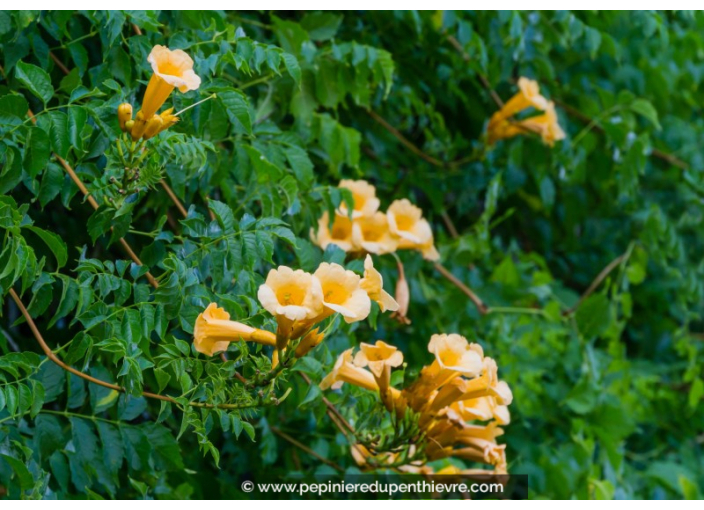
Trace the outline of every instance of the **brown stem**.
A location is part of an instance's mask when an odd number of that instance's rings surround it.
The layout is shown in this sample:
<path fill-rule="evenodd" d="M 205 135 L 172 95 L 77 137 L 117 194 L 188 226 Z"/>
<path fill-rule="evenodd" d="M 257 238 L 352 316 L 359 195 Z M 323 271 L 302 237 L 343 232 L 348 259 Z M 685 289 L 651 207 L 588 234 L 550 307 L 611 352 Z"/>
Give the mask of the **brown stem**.
<path fill-rule="evenodd" d="M 54 53 L 50 51 L 49 54 L 50 57 L 54 62 L 61 70 L 64 74 L 68 75 L 70 72 L 68 68 L 59 60 Z"/>
<path fill-rule="evenodd" d="M 441 217 L 448 231 L 453 239 L 459 238 L 458 232 L 455 226 L 447 212 L 442 212 Z"/>
<path fill-rule="evenodd" d="M 575 312 L 578 308 L 599 286 L 603 281 L 615 268 L 619 266 L 628 255 L 626 252 L 613 260 L 600 272 L 587 289 L 580 297 L 575 305 L 569 309 L 563 312 L 563 316 L 568 316 Z"/>
<path fill-rule="evenodd" d="M 166 183 L 165 179 L 160 179 L 160 183 L 174 204 L 178 209 L 182 216 L 185 218 L 187 217 L 187 212 L 183 205 L 175 194 L 171 187 Z"/>
<path fill-rule="evenodd" d="M 462 291 L 475 305 L 480 313 L 485 316 L 489 311 L 489 307 L 467 286 L 463 283 L 448 270 L 438 262 L 434 262 L 434 267 L 449 281 Z"/>
<path fill-rule="evenodd" d="M 274 426 L 270 426 L 271 430 L 276 434 L 300 449 L 324 463 L 341 472 L 345 472 L 343 468 L 334 462 L 320 455 L 305 445 L 295 439 L 281 430 Z"/>
<path fill-rule="evenodd" d="M 70 165 L 62 158 L 58 154 L 54 153 L 54 156 L 80 190 L 95 211 L 99 208 L 98 204 L 94 198 L 90 195 L 89 191 Z M 124 238 L 120 238 L 119 242 L 127 253 L 128 255 L 137 265 L 141 266 L 144 265 L 128 243 Z M 147 272 L 145 275 L 150 284 L 155 288 L 158 288 L 158 283 L 151 273 Z M 28 109 L 28 114 L 35 125 L 36 123 L 36 119 L 32 111 Z"/>
<path fill-rule="evenodd" d="M 339 412 L 336 408 L 326 397 L 321 397 L 328 410 L 328 414 L 341 431 L 343 434 L 347 435 L 347 431 L 355 433 L 355 429 Z M 306 382 L 309 386 L 312 385 L 312 382 L 308 376 L 302 372 L 298 372 L 300 375 Z M 346 428 L 347 430 L 343 430 Z"/>
<path fill-rule="evenodd" d="M 501 108 L 504 106 L 504 102 L 493 89 L 490 84 L 487 78 L 481 73 L 477 71 L 477 75 L 483 87 L 487 90 L 498 107 Z M 447 37 L 448 42 L 460 53 L 464 60 L 468 63 L 471 61 L 471 57 L 465 52 L 463 47 L 455 37 L 451 35 Z"/>
<path fill-rule="evenodd" d="M 397 129 L 392 126 L 384 119 L 371 109 L 367 110 L 367 112 L 375 121 L 381 125 L 403 144 L 406 147 L 412 152 L 432 165 L 443 168 L 446 166 L 443 162 L 433 157 L 426 154 L 402 135 Z"/>
<path fill-rule="evenodd" d="M 93 377 L 70 366 L 60 360 L 47 344 L 37 327 L 33 319 L 17 294 L 12 287 L 9 292 L 25 319 L 38 343 L 45 354 L 50 360 L 63 369 L 75 375 L 92 383 L 120 392 L 126 392 L 125 388 Z M 244 407 L 234 404 L 211 404 L 199 402 L 190 402 L 189 405 L 195 407 L 233 409 Z M 179 404 L 174 398 L 167 396 L 144 391 L 141 395 L 147 398 L 157 399 L 175 404 Z"/>
<path fill-rule="evenodd" d="M 141 36 L 142 34 L 142 32 L 140 28 L 137 24 L 133 23 L 132 24 L 132 28 L 136 35 Z"/>
<path fill-rule="evenodd" d="M 568 104 L 556 98 L 554 102 L 558 105 L 569 115 L 592 127 L 592 129 L 600 133 L 604 133 L 604 129 L 591 118 L 585 114 Z M 689 164 L 673 155 L 662 151 L 658 149 L 652 149 L 651 154 L 654 157 L 664 161 L 678 168 L 685 170 L 689 168 Z"/>

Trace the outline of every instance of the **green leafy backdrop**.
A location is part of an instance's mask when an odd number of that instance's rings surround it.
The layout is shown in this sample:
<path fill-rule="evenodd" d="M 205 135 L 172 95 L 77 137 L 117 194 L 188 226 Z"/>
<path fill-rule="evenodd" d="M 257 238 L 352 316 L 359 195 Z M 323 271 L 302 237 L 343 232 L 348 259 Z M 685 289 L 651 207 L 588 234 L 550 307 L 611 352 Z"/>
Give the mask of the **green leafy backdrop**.
<path fill-rule="evenodd" d="M 0 498 L 210 498 L 241 497 L 240 480 L 354 468 L 347 439 L 330 421 L 322 394 L 295 371 L 318 382 L 340 352 L 363 341 L 384 339 L 404 351 L 408 380 L 428 361 L 427 340 L 435 332 L 458 332 L 483 345 L 513 389 L 512 420 L 505 433 L 510 472 L 529 474 L 532 498 L 699 498 L 704 491 L 702 343 L 703 157 L 704 15 L 691 12 L 351 12 L 333 13 L 90 11 L 0 11 L 0 236 L 0 296 Z M 480 297 L 477 303 L 418 253 L 401 254 L 411 289 L 410 325 L 399 325 L 385 316 L 352 326 L 337 324 L 332 335 L 283 379 L 266 402 L 230 382 L 236 366 L 254 370 L 244 344 L 232 347 L 228 363 L 197 356 L 191 348 L 192 323 L 208 302 L 216 299 L 236 317 L 273 329 L 255 298 L 268 268 L 281 264 L 313 270 L 321 260 L 343 262 L 340 250 L 321 251 L 309 242 L 309 231 L 324 210 L 332 210 L 347 197 L 335 187 L 342 177 L 372 181 L 385 209 L 395 198 L 410 197 L 432 222 L 443 268 Z M 109 208 L 111 169 L 115 169 L 116 107 L 124 100 L 138 105 L 151 71 L 146 58 L 155 43 L 188 51 L 203 82 L 199 91 L 170 97 L 176 111 L 216 93 L 216 97 L 184 113 L 181 123 L 160 136 L 142 174 L 143 191 Z M 536 138 L 521 137 L 485 146 L 485 122 L 514 91 L 519 76 L 535 78 L 555 105 L 568 138 L 549 149 Z M 65 371 L 45 357 L 9 291 L 20 296 L 47 343 L 65 363 L 127 390 L 123 393 L 90 383 Z M 362 423 L 376 401 L 356 388 L 324 395 L 352 422 Z M 393 258 L 377 259 L 389 286 L 398 278 Z M 96 212 L 66 171 L 67 165 L 86 186 L 99 208 Z M 237 402 L 238 410 L 190 407 L 191 402 Z M 160 184 L 167 181 L 188 211 L 184 219 Z M 172 403 L 140 397 L 145 390 L 181 396 Z M 125 238 L 144 264 L 141 268 L 126 255 L 118 239 Z M 282 432 L 305 444 L 316 457 L 287 441 Z M 145 276 L 147 269 L 160 283 L 155 291 Z"/>

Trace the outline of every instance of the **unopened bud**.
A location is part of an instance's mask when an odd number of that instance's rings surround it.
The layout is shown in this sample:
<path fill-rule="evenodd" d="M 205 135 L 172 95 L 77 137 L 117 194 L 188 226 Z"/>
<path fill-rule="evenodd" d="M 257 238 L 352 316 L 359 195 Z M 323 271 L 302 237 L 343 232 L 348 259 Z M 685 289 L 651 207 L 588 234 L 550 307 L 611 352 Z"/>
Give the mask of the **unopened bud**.
<path fill-rule="evenodd" d="M 410 292 L 407 280 L 406 280 L 402 262 L 397 261 L 399 276 L 396 287 L 395 299 L 399 306 L 398 310 L 390 316 L 403 324 L 410 324 L 411 321 L 407 318 L 407 315 L 410 302 Z"/>
<path fill-rule="evenodd" d="M 155 136 L 160 132 L 163 125 L 163 121 L 161 117 L 155 114 L 151 117 L 147 123 L 143 136 L 144 139 L 147 140 Z"/>
<path fill-rule="evenodd" d="M 130 132 L 132 137 L 133 141 L 137 141 L 143 136 L 146 129 L 147 121 L 144 116 L 141 110 L 140 110 L 135 117 L 134 124 Z"/>
<path fill-rule="evenodd" d="M 173 115 L 173 108 L 169 108 L 160 114 L 163 124 L 159 132 L 161 132 L 169 128 L 174 125 L 179 121 L 179 117 Z"/>
<path fill-rule="evenodd" d="M 324 334 L 319 332 L 319 328 L 315 328 L 308 333 L 300 342 L 295 352 L 295 356 L 299 358 L 304 356 L 319 344 L 321 343 L 324 338 Z"/>
<path fill-rule="evenodd" d="M 133 109 L 132 105 L 128 103 L 123 103 L 118 106 L 117 112 L 118 116 L 118 120 L 121 131 L 125 132 L 128 131 L 127 122 L 132 119 Z"/>

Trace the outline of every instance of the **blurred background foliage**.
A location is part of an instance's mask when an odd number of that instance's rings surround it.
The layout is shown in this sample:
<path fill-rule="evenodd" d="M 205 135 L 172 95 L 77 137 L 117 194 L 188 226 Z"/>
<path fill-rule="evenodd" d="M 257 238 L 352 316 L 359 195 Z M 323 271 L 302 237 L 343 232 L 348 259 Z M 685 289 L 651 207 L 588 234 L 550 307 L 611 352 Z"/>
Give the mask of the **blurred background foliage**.
<path fill-rule="evenodd" d="M 322 252 L 307 240 L 321 212 L 335 207 L 344 198 L 335 187 L 340 178 L 364 178 L 375 184 L 384 209 L 395 198 L 410 197 L 432 222 L 443 266 L 478 295 L 488 309 L 480 308 L 419 254 L 402 253 L 411 291 L 410 326 L 381 317 L 369 324 L 342 325 L 297 368 L 317 383 L 343 349 L 380 338 L 404 350 L 407 381 L 428 361 L 427 340 L 435 332 L 458 332 L 483 345 L 513 389 L 512 422 L 505 435 L 510 472 L 529 474 L 532 498 L 699 498 L 704 493 L 702 263 L 703 157 L 704 14 L 691 12 L 265 12 L 1 11 L 0 156 L 1 295 L 0 376 L 0 497 L 241 498 L 240 480 L 277 480 L 292 472 L 321 473 L 334 469 L 283 438 L 283 431 L 342 469 L 354 470 L 347 439 L 328 419 L 321 393 L 294 373 L 283 385 L 294 389 L 281 405 L 229 413 L 189 409 L 139 397 L 143 387 L 213 401 L 250 398 L 222 387 L 246 352 L 233 345 L 229 365 L 196 357 L 190 346 L 193 319 L 211 299 L 218 299 L 233 315 L 270 328 L 256 301 L 256 289 L 272 264 L 312 269 L 322 260 L 343 261 L 340 251 Z M 123 101 L 138 102 L 151 71 L 145 59 L 154 43 L 187 50 L 204 82 L 199 91 L 170 98 L 177 110 L 215 93 L 219 96 L 187 112 L 177 126 L 160 137 L 148 186 L 165 177 L 189 211 L 184 220 L 158 183 L 127 202 L 118 212 L 102 207 L 95 213 L 61 166 L 63 157 L 102 205 L 117 135 L 116 106 Z M 548 149 L 537 138 L 521 137 L 485 146 L 484 127 L 497 105 L 492 95 L 508 100 L 520 75 L 537 79 L 544 95 L 555 102 L 567 139 Z M 8 292 L 12 287 L 22 296 L 44 337 L 68 364 L 129 389 L 130 397 L 85 382 L 46 360 Z M 357 388 L 325 394 L 350 421 L 362 424 L 377 403 Z M 146 266 L 133 265 L 115 241 L 125 235 Z M 392 257 L 377 259 L 390 290 L 398 275 Z M 147 267 L 161 282 L 153 291 L 143 277 Z M 26 115 L 28 108 L 37 115 L 35 127 Z"/>

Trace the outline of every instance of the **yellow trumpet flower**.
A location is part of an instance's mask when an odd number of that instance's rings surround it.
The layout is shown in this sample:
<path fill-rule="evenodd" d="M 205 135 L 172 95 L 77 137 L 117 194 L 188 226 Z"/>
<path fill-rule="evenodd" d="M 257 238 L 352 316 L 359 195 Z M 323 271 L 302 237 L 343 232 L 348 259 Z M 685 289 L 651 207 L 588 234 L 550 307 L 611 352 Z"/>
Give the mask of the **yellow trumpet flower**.
<path fill-rule="evenodd" d="M 494 397 L 499 405 L 510 405 L 513 398 L 512 393 L 507 383 L 498 379 L 498 368 L 496 363 L 492 358 L 486 357 L 483 361 L 483 369 L 481 377 L 465 381 L 465 386 L 461 400 L 467 400 L 480 397 L 490 396 Z"/>
<path fill-rule="evenodd" d="M 346 270 L 338 264 L 321 263 L 314 275 L 318 280 L 322 288 L 323 305 L 326 310 L 317 320 L 321 320 L 335 312 L 340 313 L 348 324 L 363 320 L 369 315 L 371 307 L 371 301 L 364 289 L 360 285 L 360 277 L 352 271 Z"/>
<path fill-rule="evenodd" d="M 501 109 L 493 115 L 490 121 L 490 128 L 503 120 L 507 119 L 524 110 L 532 106 L 538 110 L 542 111 L 546 110 L 548 102 L 540 93 L 540 87 L 536 81 L 521 76 L 518 81 L 519 91 L 512 98 L 507 101 Z"/>
<path fill-rule="evenodd" d="M 455 402 L 445 411 L 448 417 L 456 421 L 487 421 L 493 419 L 500 425 L 506 425 L 510 423 L 510 413 L 507 405 L 498 405 L 496 398 L 489 396 Z"/>
<path fill-rule="evenodd" d="M 270 270 L 265 283 L 260 286 L 258 292 L 258 299 L 264 308 L 277 317 L 282 316 L 292 321 L 310 319 L 322 312 L 322 291 L 319 280 L 312 275 L 301 270 L 293 270 L 285 266 L 280 266 L 276 269 Z"/>
<path fill-rule="evenodd" d="M 398 242 L 389 229 L 389 225 L 386 213 L 378 212 L 371 215 L 360 217 L 353 222 L 352 235 L 353 245 L 369 253 L 380 254 L 378 255 L 394 252 L 397 248 Z"/>
<path fill-rule="evenodd" d="M 436 260 L 440 257 L 434 246 L 433 234 L 429 222 L 422 217 L 423 213 L 421 209 L 414 205 L 407 199 L 401 199 L 393 202 L 388 208 L 387 213 L 388 222 L 391 233 L 399 238 L 398 249 L 416 249 L 421 251 L 424 257 L 429 260 Z"/>
<path fill-rule="evenodd" d="M 391 368 L 400 366 L 403 362 L 403 354 L 394 346 L 388 344 L 381 340 L 378 340 L 375 345 L 364 343 L 360 343 L 360 350 L 354 358 L 355 365 L 362 367 L 368 367 L 374 376 L 378 378 L 382 378 L 385 372 L 390 372 Z"/>
<path fill-rule="evenodd" d="M 254 328 L 238 322 L 229 320 L 230 316 L 223 308 L 219 308 L 216 303 L 210 303 L 206 309 L 197 317 L 194 328 L 194 344 L 197 351 L 210 356 L 217 352 L 227 350 L 228 343 L 242 340 L 252 341 L 266 345 L 275 345 L 276 339 L 274 333 Z"/>
<path fill-rule="evenodd" d="M 428 351 L 435 355 L 435 360 L 428 368 L 427 374 L 434 377 L 438 386 L 455 376 L 461 374 L 468 377 L 476 377 L 482 370 L 483 351 L 480 345 L 468 342 L 463 336 L 456 334 L 437 334 L 432 336 L 428 345 Z"/>
<path fill-rule="evenodd" d="M 172 50 L 160 45 L 155 45 L 147 59 L 152 67 L 153 73 L 144 95 L 141 109 L 145 119 L 150 119 L 159 109 L 170 95 L 174 88 L 178 88 L 183 93 L 200 88 L 201 79 L 195 73 L 193 69 L 194 62 L 183 50 Z"/>
<path fill-rule="evenodd" d="M 338 389 L 346 382 L 368 390 L 375 391 L 379 389 L 374 377 L 371 372 L 356 366 L 352 362 L 352 347 L 342 353 L 338 358 L 331 372 L 321 381 L 320 386 L 321 390 L 325 390 L 329 388 Z"/>
<path fill-rule="evenodd" d="M 380 202 L 376 195 L 376 191 L 374 186 L 363 180 L 341 180 L 338 186 L 340 188 L 348 189 L 352 194 L 354 201 L 354 209 L 352 212 L 352 219 L 356 219 L 365 216 L 371 216 L 379 209 Z M 339 214 L 343 216 L 350 216 L 344 201 L 339 207 Z"/>
<path fill-rule="evenodd" d="M 543 114 L 525 119 L 517 123 L 519 128 L 527 131 L 531 131 L 540 135 L 543 142 L 550 147 L 554 146 L 555 142 L 563 139 L 566 137 L 565 133 L 559 125 L 557 116 L 553 102 L 549 102 Z"/>
<path fill-rule="evenodd" d="M 374 267 L 372 257 L 367 254 L 364 264 L 364 277 L 360 282 L 360 287 L 366 291 L 371 300 L 377 302 L 382 312 L 388 311 L 398 311 L 399 305 L 394 298 L 383 289 L 383 279 L 380 273 Z"/>
<path fill-rule="evenodd" d="M 332 227 L 329 227 L 329 215 L 327 211 L 322 214 L 318 222 L 318 229 L 317 234 L 312 228 L 310 235 L 313 242 L 325 250 L 329 244 L 334 244 L 346 252 L 354 251 L 352 236 L 352 223 L 348 217 L 339 215 L 335 215 Z"/>
<path fill-rule="evenodd" d="M 403 362 L 403 354 L 394 347 L 378 339 L 375 345 L 364 343 L 360 344 L 360 350 L 354 358 L 354 364 L 360 367 L 369 367 L 378 385 L 381 399 L 384 404 L 389 411 L 394 410 L 394 399 L 390 390 L 390 386 L 391 368 L 400 366 Z"/>

